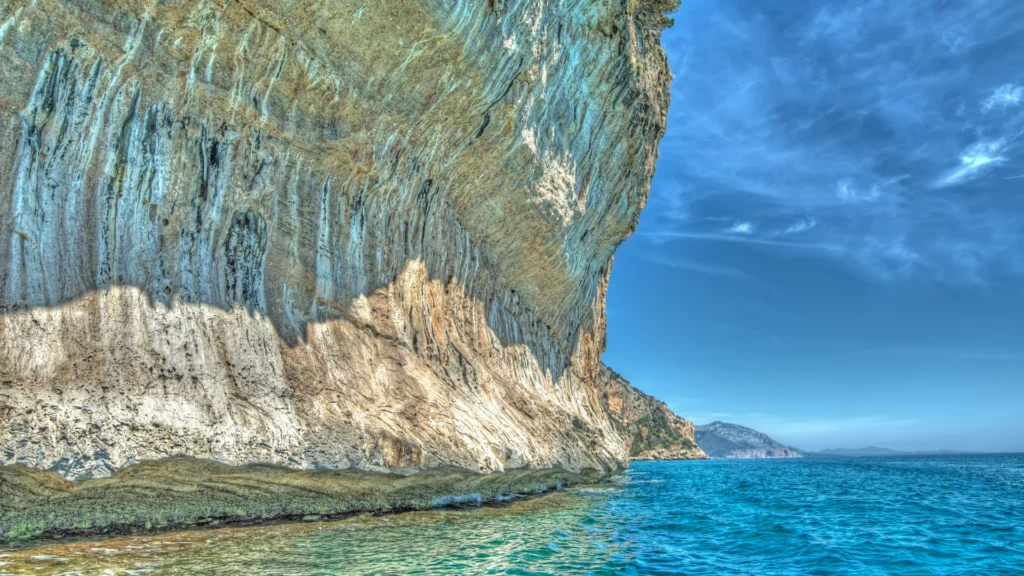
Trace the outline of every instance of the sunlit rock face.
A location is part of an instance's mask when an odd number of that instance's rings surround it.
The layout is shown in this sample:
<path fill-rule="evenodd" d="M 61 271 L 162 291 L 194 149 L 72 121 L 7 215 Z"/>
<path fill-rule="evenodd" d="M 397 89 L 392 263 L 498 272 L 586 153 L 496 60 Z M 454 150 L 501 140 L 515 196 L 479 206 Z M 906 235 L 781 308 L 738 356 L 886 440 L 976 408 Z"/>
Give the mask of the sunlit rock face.
<path fill-rule="evenodd" d="M 613 251 L 634 227 L 647 195 L 668 102 L 669 73 L 656 34 L 630 0 L 204 1 L 4 0 L 0 2 L 0 417 L 0 461 L 53 469 L 69 477 L 103 476 L 132 462 L 183 454 L 231 463 L 270 462 L 299 467 L 406 470 L 450 464 L 488 472 L 522 466 L 615 469 L 627 462 L 626 441 L 609 419 L 593 385 L 604 343 L 604 296 Z"/>
<path fill-rule="evenodd" d="M 601 399 L 612 421 L 626 441 L 629 456 L 634 460 L 699 460 L 709 458 L 696 442 L 694 425 L 671 411 L 665 403 L 640 391 L 613 370 L 602 365 L 595 381 Z"/>

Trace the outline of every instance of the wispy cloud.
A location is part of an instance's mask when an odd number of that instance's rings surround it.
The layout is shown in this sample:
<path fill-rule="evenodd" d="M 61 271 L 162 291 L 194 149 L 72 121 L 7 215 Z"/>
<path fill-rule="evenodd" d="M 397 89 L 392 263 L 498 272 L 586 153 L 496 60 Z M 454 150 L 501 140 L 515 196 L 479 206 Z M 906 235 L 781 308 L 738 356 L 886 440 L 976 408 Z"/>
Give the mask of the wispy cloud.
<path fill-rule="evenodd" d="M 1024 165 L 1024 66 L 1009 48 L 1024 40 L 1020 32 L 1010 37 L 1004 22 L 1024 20 L 1024 2 L 985 0 L 947 5 L 869 0 L 856 4 L 825 0 L 809 10 L 804 7 L 767 8 L 735 0 L 694 0 L 687 2 L 665 39 L 676 75 L 670 121 L 652 197 L 639 229 L 671 251 L 676 241 L 717 241 L 767 249 L 796 250 L 811 258 L 828 258 L 870 279 L 884 282 L 923 279 L 955 283 L 983 283 L 995 273 L 1024 274 L 1019 246 L 1024 244 L 1024 213 L 1014 207 L 1015 183 Z"/>
<path fill-rule="evenodd" d="M 737 234 L 748 235 L 754 232 L 754 227 L 752 223 L 748 222 L 735 222 L 732 226 L 725 230 L 726 233 L 733 234 Z"/>
<path fill-rule="evenodd" d="M 967 147 L 960 156 L 960 165 L 943 176 L 936 182 L 936 186 L 941 187 L 954 186 L 977 177 L 982 173 L 1006 162 L 1007 158 L 1004 154 L 1006 147 L 1005 141 L 1000 140 L 985 142 L 977 142 Z"/>
<path fill-rule="evenodd" d="M 893 428 L 901 428 L 914 425 L 919 421 L 913 418 L 895 417 L 880 415 L 861 416 L 834 418 L 824 418 L 777 420 L 772 426 L 780 436 L 800 436 L 819 435 L 827 432 L 831 433 L 841 430 L 845 432 L 859 431 L 864 429 Z"/>
<path fill-rule="evenodd" d="M 797 221 L 789 226 L 778 235 L 785 235 L 785 236 L 797 234 L 808 231 L 814 228 L 818 222 L 813 218 L 805 218 Z"/>
<path fill-rule="evenodd" d="M 1016 350 L 952 347 L 918 347 L 901 346 L 881 348 L 877 351 L 882 354 L 897 356 L 915 356 L 929 358 L 953 358 L 961 360 L 984 362 L 992 362 L 1013 361 L 1024 362 L 1024 351 Z"/>
<path fill-rule="evenodd" d="M 1012 84 L 1004 84 L 996 89 L 992 94 L 982 102 L 982 110 L 988 112 L 997 109 L 1001 109 L 1019 106 L 1024 102 L 1024 87 Z"/>
<path fill-rule="evenodd" d="M 707 263 L 665 252 L 665 251 L 649 249 L 641 252 L 641 257 L 647 261 L 677 269 L 704 275 L 751 279 L 753 278 L 745 272 L 733 267 Z"/>
<path fill-rule="evenodd" d="M 668 239 L 680 239 L 714 241 L 749 244 L 797 250 L 823 251 L 830 252 L 842 252 L 843 248 L 837 245 L 806 243 L 777 240 L 723 233 L 677 232 L 667 231 L 660 232 L 639 232 L 641 236 L 663 240 Z"/>
<path fill-rule="evenodd" d="M 837 197 L 844 203 L 874 202 L 882 198 L 881 186 L 877 183 L 873 183 L 866 189 L 858 190 L 852 182 L 848 180 L 844 180 L 837 183 L 836 192 Z"/>

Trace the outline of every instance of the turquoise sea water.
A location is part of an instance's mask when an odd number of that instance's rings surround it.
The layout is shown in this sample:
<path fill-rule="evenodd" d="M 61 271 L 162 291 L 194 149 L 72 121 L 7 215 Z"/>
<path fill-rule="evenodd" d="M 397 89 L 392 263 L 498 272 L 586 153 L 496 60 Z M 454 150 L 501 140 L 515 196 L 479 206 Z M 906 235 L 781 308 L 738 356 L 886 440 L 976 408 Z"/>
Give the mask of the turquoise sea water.
<path fill-rule="evenodd" d="M 483 508 L 449 509 L 381 517 L 364 516 L 340 521 L 189 532 L 92 542 L 64 543 L 0 555 L 0 573 L 129 574 L 319 574 L 1024 574 L 1024 455 L 996 455 L 835 460 L 763 460 L 639 463 L 611 482 Z"/>

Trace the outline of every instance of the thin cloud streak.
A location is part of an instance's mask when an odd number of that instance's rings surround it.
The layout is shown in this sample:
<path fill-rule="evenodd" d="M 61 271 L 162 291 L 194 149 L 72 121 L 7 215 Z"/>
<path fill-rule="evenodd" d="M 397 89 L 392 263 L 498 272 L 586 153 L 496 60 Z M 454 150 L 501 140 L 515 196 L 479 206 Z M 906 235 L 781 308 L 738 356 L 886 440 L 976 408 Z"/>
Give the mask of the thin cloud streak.
<path fill-rule="evenodd" d="M 787 236 L 799 234 L 811 230 L 817 226 L 817 221 L 813 218 L 809 218 L 805 219 L 802 219 L 790 225 L 786 229 L 773 234 L 773 236 Z"/>
<path fill-rule="evenodd" d="M 799 243 L 757 238 L 719 233 L 676 232 L 664 231 L 651 233 L 641 232 L 640 235 L 651 238 L 666 239 L 670 238 L 728 242 L 807 250 L 818 250 L 834 252 L 843 252 L 843 247 L 834 245 Z"/>
<path fill-rule="evenodd" d="M 1001 140 L 990 142 L 976 142 L 963 151 L 960 157 L 960 166 L 949 172 L 936 183 L 937 187 L 955 186 L 977 177 L 982 173 L 1006 162 L 1007 158 L 1003 154 L 1006 144 Z"/>
<path fill-rule="evenodd" d="M 738 269 L 730 267 L 703 263 L 683 258 L 675 257 L 660 250 L 647 250 L 639 254 L 641 258 L 653 263 L 673 268 L 710 276 L 731 277 L 743 279 L 754 279 L 751 275 Z"/>
<path fill-rule="evenodd" d="M 920 418 L 898 417 L 883 415 L 869 415 L 813 418 L 783 417 L 756 412 L 738 413 L 716 411 L 695 413 L 691 410 L 688 415 L 690 420 L 699 425 L 720 421 L 746 426 L 768 435 L 779 442 L 799 448 L 816 450 L 828 447 L 860 448 L 877 441 L 878 436 L 896 436 L 921 424 Z M 852 445 L 837 438 L 865 437 L 864 444 Z M 685 408 L 670 401 L 670 408 L 681 411 Z M 843 446 L 833 445 L 839 443 Z"/>
<path fill-rule="evenodd" d="M 887 355 L 906 356 L 917 356 L 929 358 L 954 358 L 962 360 L 985 362 L 1002 361 L 1024 361 L 1024 351 L 995 350 L 940 347 L 925 347 L 902 346 L 896 347 L 881 348 L 877 352 Z"/>

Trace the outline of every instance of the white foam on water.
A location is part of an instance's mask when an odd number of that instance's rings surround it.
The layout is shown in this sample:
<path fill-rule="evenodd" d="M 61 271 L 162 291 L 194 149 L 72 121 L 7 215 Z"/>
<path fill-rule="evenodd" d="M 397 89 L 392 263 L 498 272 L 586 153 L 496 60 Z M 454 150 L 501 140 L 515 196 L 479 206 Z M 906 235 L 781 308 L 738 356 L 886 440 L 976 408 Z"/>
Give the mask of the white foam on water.
<path fill-rule="evenodd" d="M 469 493 L 471 494 L 442 496 L 437 498 L 432 501 L 432 507 L 441 507 L 465 504 L 471 504 L 478 505 L 482 504 L 482 496 L 478 493 Z"/>

